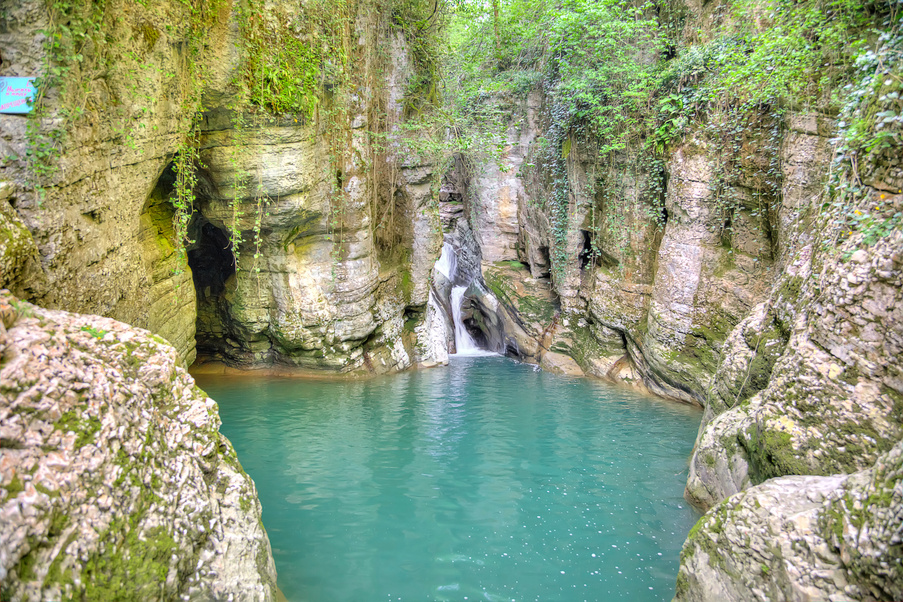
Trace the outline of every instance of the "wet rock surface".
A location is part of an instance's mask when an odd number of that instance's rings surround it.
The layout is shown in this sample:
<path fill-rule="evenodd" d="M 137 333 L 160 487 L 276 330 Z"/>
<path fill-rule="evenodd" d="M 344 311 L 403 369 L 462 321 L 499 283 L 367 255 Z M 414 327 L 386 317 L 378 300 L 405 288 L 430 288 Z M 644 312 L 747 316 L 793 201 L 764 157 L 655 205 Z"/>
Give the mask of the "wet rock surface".
<path fill-rule="evenodd" d="M 0 333 L 0 480 L 0 577 L 4 599 L 275 600 L 275 570 L 253 480 L 244 472 L 228 440 L 220 434 L 216 403 L 202 392 L 180 365 L 176 350 L 159 337 L 111 319 L 47 310 L 19 301 L 4 291 L 0 295 L 0 309 L 6 334 Z"/>

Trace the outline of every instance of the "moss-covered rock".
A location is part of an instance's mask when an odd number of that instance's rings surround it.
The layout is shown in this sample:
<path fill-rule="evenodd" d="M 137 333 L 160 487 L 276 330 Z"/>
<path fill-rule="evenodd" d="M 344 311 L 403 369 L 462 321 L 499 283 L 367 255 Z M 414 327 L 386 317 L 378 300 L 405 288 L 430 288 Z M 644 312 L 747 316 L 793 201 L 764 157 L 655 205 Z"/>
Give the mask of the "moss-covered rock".
<path fill-rule="evenodd" d="M 903 442 L 879 458 L 872 468 L 846 476 L 797 476 L 774 479 L 729 498 L 708 512 L 691 532 L 681 554 L 681 565 L 677 580 L 676 602 L 741 602 L 787 600 L 895 600 L 903 596 L 903 548 L 899 545 L 903 534 Z"/>
<path fill-rule="evenodd" d="M 10 182 L 0 180 L 0 287 L 20 292 L 30 285 L 34 287 L 43 276 L 38 266 L 38 252 L 32 235 L 8 201 L 14 191 L 14 185 Z"/>
<path fill-rule="evenodd" d="M 233 599 L 240 600 L 272 600 L 275 596 L 275 571 L 253 482 L 242 469 L 229 442 L 218 431 L 220 423 L 215 402 L 205 396 L 182 367 L 175 349 L 158 337 L 110 319 L 47 310 L 19 301 L 2 292 L 0 304 L 18 307 L 18 315 L 0 342 L 0 435 L 3 449 L 0 455 L 0 540 L 0 576 L 4 597 L 20 600 L 68 599 L 111 600 Z"/>

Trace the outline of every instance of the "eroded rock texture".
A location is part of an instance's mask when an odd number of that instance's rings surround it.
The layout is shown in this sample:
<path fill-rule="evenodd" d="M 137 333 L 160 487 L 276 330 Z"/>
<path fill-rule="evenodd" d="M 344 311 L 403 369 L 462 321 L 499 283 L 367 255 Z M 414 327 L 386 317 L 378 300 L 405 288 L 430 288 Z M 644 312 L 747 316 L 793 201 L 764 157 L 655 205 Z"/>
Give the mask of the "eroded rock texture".
<path fill-rule="evenodd" d="M 690 132 L 661 165 L 668 177 L 641 168 L 621 177 L 612 191 L 590 186 L 591 160 L 576 146 L 564 162 L 571 192 L 566 236 L 568 264 L 555 271 L 554 228 L 539 198 L 551 194 L 538 172 L 524 185 L 526 200 L 518 206 L 519 233 L 518 261 L 484 262 L 482 272 L 489 291 L 469 291 L 475 323 L 494 347 L 542 365 L 545 353 L 549 370 L 576 372 L 553 354 L 569 355 L 584 373 L 627 382 L 662 395 L 703 406 L 705 411 L 687 485 L 687 497 L 702 509 L 767 478 L 789 474 L 836 474 L 865 469 L 902 437 L 900 371 L 901 233 L 894 228 L 866 244 L 861 234 L 837 240 L 836 215 L 824 214 L 835 120 L 819 113 L 792 113 L 783 118 L 780 144 L 774 142 L 775 117 L 764 113 L 751 123 L 735 148 L 726 150 L 709 132 Z M 885 218 L 899 210 L 902 183 L 895 146 L 873 160 L 880 166 L 861 176 L 868 193 L 844 211 L 859 216 L 883 206 Z M 524 120 L 518 140 L 540 136 L 542 120 Z M 482 209 L 490 206 L 479 191 L 471 195 Z M 657 195 L 661 195 L 661 220 L 653 214 Z"/>
<path fill-rule="evenodd" d="M 241 467 L 229 441 L 218 432 L 220 423 L 215 402 L 204 394 L 180 365 L 176 350 L 159 337 L 111 319 L 52 311 L 19 301 L 4 291 L 0 296 L 0 316 L 6 331 L 0 338 L 0 507 L 0 581 L 4 598 L 20 600 L 75 599 L 102 600 L 274 600 L 275 570 L 254 484 Z"/>
<path fill-rule="evenodd" d="M 903 353 L 903 234 L 897 227 L 866 243 L 867 230 L 838 241 L 838 230 L 829 223 L 838 217 L 830 214 L 813 223 L 805 217 L 817 214 L 825 197 L 807 183 L 814 179 L 800 158 L 808 152 L 813 158 L 824 157 L 817 119 L 796 121 L 794 133 L 784 151 L 792 178 L 784 196 L 780 217 L 781 238 L 791 241 L 782 261 L 784 268 L 770 294 L 731 334 L 710 394 L 687 485 L 687 498 L 705 509 L 750 484 L 786 474 L 830 474 L 854 472 L 871 466 L 878 456 L 903 438 L 903 385 L 900 360 Z M 899 146 L 893 146 L 874 155 L 855 177 L 861 178 L 863 193 L 843 210 L 854 215 L 884 210 L 889 216 L 903 208 L 903 173 L 899 166 Z"/>
<path fill-rule="evenodd" d="M 682 551 L 675 601 L 705 601 L 736 602 L 786 600 L 864 601 L 897 600 L 903 595 L 903 445 L 899 444 L 881 456 L 872 468 L 846 476 L 792 476 L 773 479 L 730 498 L 708 513 L 692 531 Z"/>

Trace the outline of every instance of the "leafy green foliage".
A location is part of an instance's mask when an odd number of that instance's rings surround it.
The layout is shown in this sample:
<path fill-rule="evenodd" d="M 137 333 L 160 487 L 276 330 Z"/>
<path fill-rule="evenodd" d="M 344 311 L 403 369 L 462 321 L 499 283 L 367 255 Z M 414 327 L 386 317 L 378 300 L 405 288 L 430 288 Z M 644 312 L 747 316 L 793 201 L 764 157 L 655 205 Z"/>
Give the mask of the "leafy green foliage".
<path fill-rule="evenodd" d="M 864 182 L 870 181 L 874 183 L 876 172 L 882 165 L 890 165 L 899 160 L 900 149 L 903 144 L 903 42 L 903 18 L 886 23 L 887 29 L 880 34 L 876 48 L 865 52 L 856 61 L 856 77 L 845 88 L 849 99 L 841 112 L 836 149 L 829 186 L 830 194 L 822 210 L 833 220 L 835 229 L 825 241 L 827 247 L 855 235 L 860 235 L 862 244 L 869 246 L 903 227 L 903 212 L 899 208 L 900 189 L 890 189 L 886 183 L 878 191 Z"/>
<path fill-rule="evenodd" d="M 348 65 L 348 44 L 344 43 L 349 17 L 349 6 L 345 0 L 317 0 L 304 3 L 296 14 L 289 15 L 277 7 L 264 7 L 256 3 L 239 3 L 239 16 L 244 63 L 241 71 L 249 102 L 275 113 L 294 113 L 313 118 L 325 87 L 335 87 Z"/>
<path fill-rule="evenodd" d="M 864 33 L 873 22 L 879 2 L 855 0 L 736 0 L 726 25 L 716 30 L 713 40 L 700 46 L 692 46 L 676 59 L 666 72 L 665 81 L 678 79 L 678 88 L 688 91 L 689 101 L 698 106 L 712 102 L 751 106 L 763 103 L 777 103 L 799 109 L 811 108 L 839 102 L 839 82 L 848 77 L 852 61 L 866 44 Z"/>
<path fill-rule="evenodd" d="M 106 0 L 52 0 L 48 2 L 49 26 L 40 32 L 45 37 L 44 50 L 45 59 L 40 75 L 35 82 L 37 92 L 26 130 L 27 143 L 26 162 L 30 177 L 40 200 L 44 195 L 44 185 L 58 172 L 60 155 L 68 126 L 83 116 L 86 108 L 87 82 L 80 75 L 89 68 L 85 60 L 85 48 L 90 46 L 95 48 L 94 52 L 103 61 L 105 45 L 99 35 L 106 11 Z M 47 103 L 47 93 L 54 87 L 62 100 L 62 106 L 52 110 Z"/>
<path fill-rule="evenodd" d="M 553 274 L 561 277 L 572 252 L 566 246 L 572 218 L 580 203 L 591 204 L 592 254 L 601 254 L 601 239 L 622 253 L 628 250 L 626 214 L 638 212 L 662 224 L 663 168 L 657 157 L 664 156 L 691 131 L 702 133 L 714 146 L 704 152 L 712 159 L 712 194 L 721 215 L 713 224 L 729 244 L 732 221 L 742 209 L 754 217 L 766 215 L 780 201 L 782 170 L 780 161 L 784 116 L 788 110 L 836 111 L 847 94 L 842 85 L 851 78 L 855 57 L 868 48 L 872 29 L 899 8 L 899 0 L 737 0 L 716 5 L 699 32 L 685 29 L 688 12 L 684 4 L 667 1 L 571 0 L 552 4 L 539 0 L 512 0 L 490 4 L 464 3 L 455 10 L 450 39 L 458 57 L 449 59 L 449 99 L 455 115 L 485 138 L 510 122 L 494 113 L 498 97 L 521 98 L 533 89 L 543 92 L 543 139 L 536 144 L 530 167 L 541 184 L 537 190 L 551 230 Z M 567 168 L 575 148 L 581 149 L 581 160 L 595 162 L 593 181 L 586 190 L 576 190 Z M 623 180 L 627 172 L 646 183 L 640 195 Z M 891 135 L 885 130 L 870 137 L 873 145 L 887 144 Z M 899 113 L 887 108 L 879 119 L 895 120 Z M 597 221 L 595 209 L 604 210 Z"/>
<path fill-rule="evenodd" d="M 175 174 L 175 184 L 171 201 L 175 210 L 173 218 L 173 227 L 176 244 L 180 258 L 184 256 L 186 246 L 192 242 L 188 236 L 188 226 L 194 211 L 195 191 L 197 180 L 196 166 L 199 161 L 199 157 L 196 134 L 185 139 L 176 154 L 173 161 L 173 167 Z"/>
<path fill-rule="evenodd" d="M 594 199 L 595 191 L 613 190 L 615 155 L 637 155 L 656 119 L 655 104 L 657 61 L 667 42 L 652 14 L 654 2 L 568 0 L 554 5 L 538 0 L 516 0 L 497 6 L 497 13 L 480 13 L 478 6 L 459 12 L 452 24 L 452 43 L 458 46 L 461 59 L 450 61 L 449 96 L 453 109 L 479 138 L 499 139 L 511 116 L 496 114 L 497 107 L 509 108 L 493 99 L 507 96 L 515 102 L 533 90 L 541 90 L 545 101 L 542 116 L 544 136 L 536 145 L 525 174 L 538 180 L 539 201 L 547 215 L 552 243 L 550 252 L 554 275 L 559 281 L 572 257 L 566 241 L 577 202 Z M 576 149 L 598 163 L 598 181 L 590 182 L 588 190 L 574 190 L 567 166 Z M 619 227 L 609 224 L 612 233 Z"/>
<path fill-rule="evenodd" d="M 95 327 L 87 326 L 83 326 L 80 330 L 87 333 L 96 338 L 101 339 L 107 334 L 107 331 Z"/>
<path fill-rule="evenodd" d="M 139 106 L 141 102 L 151 100 L 137 95 L 137 85 L 128 81 L 139 79 L 153 81 L 154 73 L 148 72 L 141 52 L 135 50 L 136 46 L 153 47 L 162 33 L 147 21 L 139 27 L 129 28 L 120 14 L 122 10 L 121 0 L 46 0 L 47 26 L 40 32 L 44 38 L 44 59 L 36 85 L 37 92 L 33 111 L 29 114 L 26 135 L 28 146 L 25 159 L 31 181 L 41 198 L 60 168 L 60 154 L 72 131 L 87 118 L 102 122 L 123 139 L 125 146 L 133 146 L 132 130 L 136 116 L 146 114 L 148 108 Z M 183 98 L 177 99 L 190 115 L 200 103 L 199 91 L 204 82 L 203 61 L 198 60 L 210 27 L 217 17 L 221 0 L 202 0 L 195 2 L 180 0 L 174 25 L 166 25 L 170 34 L 186 38 L 188 59 L 186 63 L 193 89 L 185 91 Z M 135 93 L 136 97 L 122 97 L 120 92 Z"/>

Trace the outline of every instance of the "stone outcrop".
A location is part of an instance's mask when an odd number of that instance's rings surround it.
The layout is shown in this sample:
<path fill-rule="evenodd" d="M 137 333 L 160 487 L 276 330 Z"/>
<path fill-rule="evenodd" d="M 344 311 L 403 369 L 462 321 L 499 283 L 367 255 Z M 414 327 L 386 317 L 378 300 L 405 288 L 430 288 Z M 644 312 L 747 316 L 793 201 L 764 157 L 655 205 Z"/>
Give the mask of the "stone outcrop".
<path fill-rule="evenodd" d="M 784 600 L 857 600 L 872 601 L 901 599 L 903 592 L 903 444 L 897 444 L 870 469 L 844 476 L 790 476 L 773 479 L 726 500 L 703 517 L 691 533 L 683 548 L 675 602 L 740 602 Z"/>
<path fill-rule="evenodd" d="M 873 214 L 875 220 L 891 219 L 903 209 L 903 173 L 899 165 L 899 146 L 890 146 L 870 155 L 855 174 L 862 191 L 841 205 L 836 190 L 833 206 L 818 222 L 811 219 L 825 204 L 823 188 L 812 184 L 821 180 L 828 153 L 824 120 L 813 115 L 806 119 L 797 117 L 783 151 L 788 180 L 778 218 L 778 232 L 787 247 L 780 260 L 784 267 L 770 294 L 729 336 L 724 360 L 716 374 L 689 472 L 687 498 L 705 509 L 750 484 L 786 474 L 826 475 L 852 472 L 872 466 L 878 456 L 903 439 L 903 383 L 899 359 L 903 354 L 903 255 L 903 231 L 892 227 L 876 237 L 865 228 L 838 241 L 834 224 L 845 217 L 831 212 L 842 211 L 855 215 Z M 850 168 L 840 177 L 851 177 Z"/>
<path fill-rule="evenodd" d="M 784 474 L 831 474 L 858 471 L 871 465 L 878 455 L 903 438 L 903 408 L 899 378 L 903 315 L 899 315 L 902 266 L 893 259 L 903 247 L 903 235 L 898 231 L 874 246 L 857 250 L 845 260 L 843 254 L 826 260 L 811 290 L 791 324 L 781 323 L 773 311 L 795 276 L 789 273 L 775 291 L 775 301 L 761 305 L 729 338 L 731 352 L 716 376 L 717 384 L 710 399 L 693 459 L 686 496 L 704 509 L 751 484 Z M 861 333 L 849 338 L 836 334 L 843 331 Z M 782 333 L 781 324 L 792 330 Z"/>
<path fill-rule="evenodd" d="M 23 600 L 66 599 L 194 599 L 275 600 L 275 570 L 254 484 L 241 467 L 228 440 L 218 432 L 220 423 L 215 402 L 204 394 L 180 365 L 176 350 L 159 337 L 110 319 L 43 309 L 0 293 L 0 315 L 6 333 L 0 336 L 0 442 L 0 576 L 4 598 Z"/>
<path fill-rule="evenodd" d="M 899 122 L 878 125 L 896 141 L 859 155 L 843 135 L 839 136 L 840 151 L 856 158 L 836 161 L 833 186 L 822 193 L 812 182 L 813 163 L 800 158 L 825 156 L 823 119 L 797 119 L 784 156 L 789 172 L 777 228 L 787 250 L 780 258 L 783 269 L 770 294 L 728 337 L 724 361 L 716 374 L 690 468 L 686 497 L 703 508 L 714 506 L 692 532 L 683 552 L 677 600 L 890 600 L 903 596 L 903 530 L 903 473 L 900 468 L 903 434 L 903 382 L 900 361 L 903 346 L 903 233 L 899 226 L 903 208 L 903 170 L 900 163 Z M 891 81 L 880 63 L 865 77 L 841 117 L 846 119 L 897 111 L 897 96 L 880 92 Z M 899 53 L 899 38 L 878 53 Z"/>
<path fill-rule="evenodd" d="M 489 161 L 479 165 L 469 184 L 472 193 L 468 207 L 471 223 L 482 252 L 482 258 L 489 263 L 518 259 L 518 248 L 521 238 L 520 210 L 528 201 L 525 183 L 521 173 L 538 131 L 538 114 L 542 95 L 534 91 L 521 100 L 496 98 L 500 110 L 512 115 L 515 119 L 506 128 L 501 157 L 496 161 Z"/>
<path fill-rule="evenodd" d="M 522 288 L 527 279 L 545 279 L 551 286 L 550 299 L 565 321 L 585 324 L 586 332 L 571 337 L 587 342 L 574 345 L 576 355 L 588 344 L 595 352 L 576 359 L 585 372 L 606 377 L 623 373 L 633 384 L 661 395 L 701 406 L 722 358 L 721 347 L 731 330 L 769 293 L 777 249 L 761 192 L 766 149 L 758 149 L 733 172 L 716 171 L 713 166 L 722 161 L 723 146 L 701 134 L 688 136 L 663 165 L 668 173 L 666 188 L 662 174 L 636 164 L 636 157 L 623 156 L 609 174 L 596 174 L 592 150 L 574 142 L 560 170 L 568 175 L 567 215 L 555 219 L 540 199 L 552 197 L 547 175 L 537 168 L 523 169 L 524 158 L 539 163 L 533 146 L 543 133 L 542 99 L 533 94 L 520 106 L 520 118 L 510 130 L 503 190 L 496 179 L 474 176 L 469 183 L 468 214 L 477 227 L 489 231 L 492 236 L 478 236 L 482 254 L 497 266 L 500 259 L 521 261 L 530 273 L 506 274 Z M 495 209 L 508 215 L 507 191 L 517 191 L 517 254 L 495 248 L 506 239 L 509 219 L 492 214 Z M 724 187 L 737 202 L 728 213 L 723 205 Z M 515 326 L 509 338 L 523 338 Z M 564 233 L 555 220 L 566 220 Z M 558 257 L 550 249 L 563 245 Z M 517 316 L 508 323 L 529 321 Z"/>
<path fill-rule="evenodd" d="M 732 182 L 733 192 L 746 202 L 728 214 L 732 222 L 729 239 L 723 225 L 726 212 L 720 204 L 728 193 L 715 188 L 716 176 L 711 167 L 718 152 L 717 142 L 690 138 L 675 151 L 668 164 L 669 176 L 665 205 L 668 218 L 657 256 L 658 267 L 653 282 L 642 345 L 643 361 L 638 366 L 648 368 L 647 382 L 673 397 L 701 402 L 721 359 L 720 348 L 728 333 L 768 290 L 768 269 L 772 262 L 772 248 L 758 202 L 743 192 L 753 184 L 746 182 Z"/>

